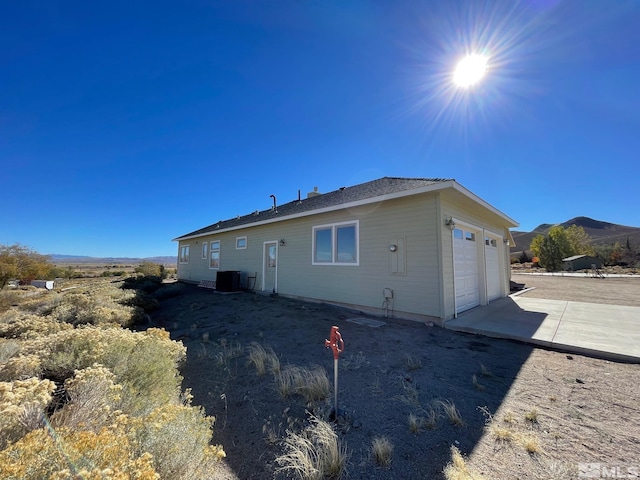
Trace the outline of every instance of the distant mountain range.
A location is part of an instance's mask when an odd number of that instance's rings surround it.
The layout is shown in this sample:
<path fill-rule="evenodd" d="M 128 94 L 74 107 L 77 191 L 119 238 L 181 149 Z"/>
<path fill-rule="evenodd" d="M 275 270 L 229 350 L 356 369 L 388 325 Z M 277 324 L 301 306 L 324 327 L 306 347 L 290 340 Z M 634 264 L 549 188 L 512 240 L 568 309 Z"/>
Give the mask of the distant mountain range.
<path fill-rule="evenodd" d="M 101 257 L 79 256 L 55 254 L 49 254 L 52 263 L 59 264 L 132 264 L 137 265 L 145 261 L 147 261 L 163 265 L 177 265 L 177 256 L 163 256 L 139 258 L 129 257 Z"/>
<path fill-rule="evenodd" d="M 587 234 L 591 237 L 592 243 L 597 245 L 608 244 L 613 244 L 617 242 L 623 243 L 627 241 L 627 237 L 634 244 L 640 243 L 640 227 L 635 227 L 620 225 L 592 219 L 588 217 L 581 216 L 569 220 L 558 225 L 566 228 L 575 225 L 583 228 Z M 528 232 L 512 231 L 512 235 L 517 245 L 510 249 L 512 254 L 525 250 L 529 250 L 532 239 L 539 234 L 545 235 L 555 224 L 541 224 L 532 231 Z"/>

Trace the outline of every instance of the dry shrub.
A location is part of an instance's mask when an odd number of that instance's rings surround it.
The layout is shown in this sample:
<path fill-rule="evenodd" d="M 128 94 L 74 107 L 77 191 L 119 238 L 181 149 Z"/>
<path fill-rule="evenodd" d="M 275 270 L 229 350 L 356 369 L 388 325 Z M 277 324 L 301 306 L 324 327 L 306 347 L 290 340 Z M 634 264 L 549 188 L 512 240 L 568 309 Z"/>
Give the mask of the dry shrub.
<path fill-rule="evenodd" d="M 391 464 L 392 459 L 393 445 L 390 440 L 386 437 L 377 437 L 373 439 L 371 449 L 374 459 L 378 465 L 383 466 L 387 466 Z"/>
<path fill-rule="evenodd" d="M 330 424 L 313 416 L 310 416 L 310 425 L 299 434 L 289 431 L 284 441 L 285 453 L 275 459 L 280 466 L 277 471 L 288 471 L 304 480 L 321 480 L 327 478 L 342 478 L 349 456 L 346 447 L 342 446 L 337 435 Z"/>
<path fill-rule="evenodd" d="M 18 355 L 0 364 L 0 381 L 24 380 L 33 377 L 39 377 L 42 371 L 40 359 L 37 355 Z"/>
<path fill-rule="evenodd" d="M 12 305 L 18 304 L 21 300 L 21 296 L 17 292 L 9 290 L 0 290 L 0 312 L 3 312 L 11 308 Z"/>
<path fill-rule="evenodd" d="M 0 339 L 0 363 L 4 362 L 11 358 L 19 352 L 21 348 L 20 342 L 14 340 Z"/>
<path fill-rule="evenodd" d="M 99 283 L 83 291 L 65 294 L 58 302 L 49 315 L 53 320 L 74 325 L 89 324 L 97 325 L 104 324 L 110 325 L 115 324 L 127 327 L 132 325 L 144 315 L 143 309 L 132 305 L 137 297 L 135 292 L 125 291 L 110 283 Z"/>
<path fill-rule="evenodd" d="M 120 328 L 100 328 L 92 326 L 84 326 L 26 342 L 23 348 L 24 353 L 37 355 L 40 359 L 45 375 L 51 378 L 62 380 L 71 377 L 74 371 L 86 368 L 98 363 L 109 369 L 116 377 L 116 381 L 123 386 L 122 409 L 133 414 L 142 414 L 150 412 L 155 407 L 175 401 L 180 392 L 181 377 L 178 370 L 186 355 L 186 350 L 181 343 L 170 340 L 168 332 L 160 329 L 149 329 L 143 332 L 133 332 Z"/>
<path fill-rule="evenodd" d="M 54 413 L 51 419 L 51 424 L 57 428 L 64 427 L 70 429 L 77 429 L 90 430 L 96 432 L 110 423 L 112 414 L 119 405 L 122 386 L 115 383 L 115 375 L 101 365 L 96 364 L 92 366 L 81 370 L 76 370 L 74 377 L 66 380 L 64 385 L 69 401 L 59 410 Z"/>
<path fill-rule="evenodd" d="M 323 367 L 317 366 L 310 369 L 297 366 L 288 366 L 275 376 L 276 387 L 283 398 L 287 398 L 290 394 L 298 394 L 304 397 L 308 403 L 312 403 L 322 401 L 329 397 L 331 390 L 330 383 L 326 371 Z"/>
<path fill-rule="evenodd" d="M 69 324 L 61 323 L 49 317 L 45 317 L 38 315 L 19 312 L 6 312 L 0 321 L 0 336 L 7 338 L 17 338 L 26 339 L 44 336 L 64 330 L 68 330 L 74 327 Z"/>
<path fill-rule="evenodd" d="M 130 437 L 135 445 L 138 453 L 147 452 L 152 454 L 155 468 L 162 478 L 183 479 L 206 478 L 215 468 L 221 458 L 226 457 L 222 447 L 208 445 L 212 437 L 212 426 L 215 418 L 206 416 L 201 408 L 188 405 L 165 405 L 152 411 L 149 415 L 131 420 L 129 424 L 130 432 Z"/>
<path fill-rule="evenodd" d="M 35 409 L 42 412 L 51 400 L 51 395 L 55 388 L 55 384 L 48 380 L 40 380 L 36 378 L 32 378 L 25 380 L 17 380 L 10 382 L 0 382 L 0 450 L 8 444 L 17 440 L 27 433 L 23 420 L 26 411 Z"/>
<path fill-rule="evenodd" d="M 447 464 L 443 472 L 445 476 L 446 480 L 484 480 L 484 477 L 473 471 L 468 467 L 464 458 L 456 446 L 451 446 L 451 462 Z"/>
<path fill-rule="evenodd" d="M 0 470 L 5 478 L 32 480 L 48 479 L 52 480 L 85 479 L 94 480 L 135 478 L 141 480 L 158 480 L 160 477 L 153 468 L 151 455 L 147 453 L 137 456 L 132 455 L 133 450 L 125 433 L 121 428 L 104 428 L 97 433 L 88 431 L 73 431 L 62 429 L 55 432 L 45 429 L 33 431 L 0 453 Z"/>

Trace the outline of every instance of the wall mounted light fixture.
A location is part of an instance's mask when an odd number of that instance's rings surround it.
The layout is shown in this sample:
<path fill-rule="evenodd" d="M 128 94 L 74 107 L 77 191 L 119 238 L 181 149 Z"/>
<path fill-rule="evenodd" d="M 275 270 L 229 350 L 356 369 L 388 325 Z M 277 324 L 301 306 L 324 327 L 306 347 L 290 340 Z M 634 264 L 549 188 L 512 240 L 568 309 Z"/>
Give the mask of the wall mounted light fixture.
<path fill-rule="evenodd" d="M 279 245 L 281 246 L 285 246 L 286 244 L 286 240 L 283 238 L 279 240 Z"/>
<path fill-rule="evenodd" d="M 455 230 L 456 226 L 455 222 L 452 217 L 449 217 L 449 218 L 445 220 L 445 224 L 451 231 Z"/>
<path fill-rule="evenodd" d="M 391 245 L 389 245 L 389 250 L 392 252 L 396 252 L 397 250 L 397 245 L 393 244 Z"/>

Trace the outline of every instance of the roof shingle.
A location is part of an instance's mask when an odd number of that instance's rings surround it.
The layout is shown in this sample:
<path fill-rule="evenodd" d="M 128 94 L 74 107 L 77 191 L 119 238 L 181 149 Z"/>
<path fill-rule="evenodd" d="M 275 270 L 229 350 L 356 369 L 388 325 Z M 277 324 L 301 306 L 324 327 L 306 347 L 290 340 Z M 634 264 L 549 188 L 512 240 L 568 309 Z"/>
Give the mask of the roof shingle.
<path fill-rule="evenodd" d="M 179 240 L 227 229 L 234 228 L 268 220 L 273 220 L 303 213 L 391 194 L 420 188 L 444 182 L 453 181 L 453 179 L 431 178 L 418 178 L 384 177 L 379 179 L 349 187 L 344 187 L 331 192 L 278 205 L 276 209 L 270 209 L 254 212 L 250 214 L 226 220 L 222 220 L 213 224 L 181 236 L 174 240 Z"/>

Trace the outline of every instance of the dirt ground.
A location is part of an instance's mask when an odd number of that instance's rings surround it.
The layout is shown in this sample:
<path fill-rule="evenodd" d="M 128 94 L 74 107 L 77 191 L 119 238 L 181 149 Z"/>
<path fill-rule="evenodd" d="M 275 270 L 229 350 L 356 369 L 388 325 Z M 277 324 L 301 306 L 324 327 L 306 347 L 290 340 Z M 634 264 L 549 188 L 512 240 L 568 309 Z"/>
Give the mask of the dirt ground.
<path fill-rule="evenodd" d="M 283 400 L 270 373 L 261 376 L 248 364 L 247 347 L 253 342 L 273 348 L 282 366 L 324 367 L 333 386 L 333 356 L 323 345 L 332 325 L 338 325 L 346 345 L 339 361 L 339 401 L 341 417 L 335 428 L 350 455 L 345 477 L 351 479 L 442 479 L 454 444 L 467 458 L 467 467 L 489 479 L 577 479 L 589 469 L 610 473 L 640 472 L 638 449 L 640 441 L 640 366 L 545 350 L 514 342 L 459 333 L 417 322 L 386 318 L 382 326 L 374 328 L 349 321 L 366 315 L 335 307 L 249 293 L 224 295 L 192 286 L 178 284 L 162 287 L 160 308 L 152 315 L 152 325 L 166 328 L 189 349 L 183 385 L 192 389 L 195 402 L 216 418 L 214 442 L 222 444 L 227 454 L 226 465 L 210 478 L 243 479 L 290 478 L 279 470 L 275 458 L 283 453 L 282 441 L 288 430 L 298 431 L 308 424 L 309 413 L 327 419 L 333 397 L 312 406 L 296 395 Z M 624 290 L 623 300 L 637 302 L 639 280 L 620 281 L 521 276 L 513 280 L 537 287 L 524 295 L 568 296 L 596 285 L 595 289 L 577 300 L 598 301 L 617 298 L 615 291 Z M 372 440 L 384 436 L 394 445 L 389 466 L 378 466 L 371 452 Z M 462 425 L 451 423 L 442 403 L 452 402 L 460 413 Z M 410 429 L 409 416 L 426 419 L 416 433 Z"/>
<path fill-rule="evenodd" d="M 534 289 L 522 294 L 527 297 L 557 300 L 571 300 L 581 302 L 636 306 L 640 307 L 640 276 L 597 278 L 582 276 L 558 276 L 523 274 L 512 274 L 512 281 L 524 284 L 529 288 Z"/>

